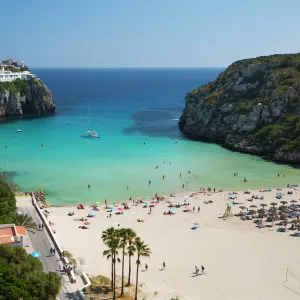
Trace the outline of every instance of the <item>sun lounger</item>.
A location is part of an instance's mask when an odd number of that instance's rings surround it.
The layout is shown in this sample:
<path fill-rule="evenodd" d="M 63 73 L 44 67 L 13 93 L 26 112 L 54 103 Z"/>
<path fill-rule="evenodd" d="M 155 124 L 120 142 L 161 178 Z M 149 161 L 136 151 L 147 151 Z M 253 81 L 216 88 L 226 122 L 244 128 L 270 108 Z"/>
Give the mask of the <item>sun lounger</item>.
<path fill-rule="evenodd" d="M 196 230 L 200 227 L 195 225 L 191 227 L 192 230 Z"/>
<path fill-rule="evenodd" d="M 280 232 L 285 232 L 286 230 L 286 228 L 278 228 L 277 231 Z"/>

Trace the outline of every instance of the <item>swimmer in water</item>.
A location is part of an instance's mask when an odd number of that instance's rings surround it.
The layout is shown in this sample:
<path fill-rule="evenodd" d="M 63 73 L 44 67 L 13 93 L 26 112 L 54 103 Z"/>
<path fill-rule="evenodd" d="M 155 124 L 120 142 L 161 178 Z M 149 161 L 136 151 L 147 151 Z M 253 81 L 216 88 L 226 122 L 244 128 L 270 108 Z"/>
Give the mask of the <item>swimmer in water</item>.
<path fill-rule="evenodd" d="M 151 184 L 151 180 L 149 180 L 148 183 L 149 186 Z"/>
<path fill-rule="evenodd" d="M 181 178 L 182 176 L 181 172 L 179 177 Z"/>
<path fill-rule="evenodd" d="M 89 190 L 91 186 L 89 183 L 88 186 Z"/>
<path fill-rule="evenodd" d="M 186 185 L 182 184 L 182 188 L 186 187 L 184 186 Z"/>
<path fill-rule="evenodd" d="M 163 179 L 165 179 L 165 175 L 163 175 Z"/>
<path fill-rule="evenodd" d="M 129 188 L 128 184 L 126 187 L 126 190 L 130 189 Z"/>

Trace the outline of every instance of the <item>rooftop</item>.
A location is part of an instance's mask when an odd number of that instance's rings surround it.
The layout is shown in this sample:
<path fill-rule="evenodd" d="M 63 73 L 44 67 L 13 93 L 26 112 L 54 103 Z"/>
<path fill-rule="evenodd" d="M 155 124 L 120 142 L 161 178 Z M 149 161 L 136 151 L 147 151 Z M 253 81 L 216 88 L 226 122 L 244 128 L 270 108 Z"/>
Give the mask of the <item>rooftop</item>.
<path fill-rule="evenodd" d="M 27 232 L 25 227 L 21 226 L 16 226 L 13 224 L 2 224 L 4 225 L 0 225 L 0 244 L 8 244 L 12 243 L 19 242 L 19 235 L 27 235 Z"/>

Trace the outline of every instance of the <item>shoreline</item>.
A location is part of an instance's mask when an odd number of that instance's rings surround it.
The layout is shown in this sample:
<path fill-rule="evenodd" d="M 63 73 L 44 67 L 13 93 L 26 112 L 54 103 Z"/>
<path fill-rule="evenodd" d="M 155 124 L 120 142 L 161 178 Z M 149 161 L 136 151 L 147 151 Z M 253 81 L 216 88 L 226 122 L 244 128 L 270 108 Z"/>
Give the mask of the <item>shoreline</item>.
<path fill-rule="evenodd" d="M 223 193 L 227 194 L 231 192 L 235 192 L 242 193 L 249 189 L 249 187 L 245 187 L 245 189 L 244 190 L 238 189 L 224 189 L 217 190 L 216 188 L 216 192 L 209 192 L 207 190 L 205 192 L 197 190 L 186 190 L 181 192 L 177 192 L 173 194 L 171 194 L 175 196 L 166 195 L 162 193 L 158 193 L 156 194 L 160 197 L 165 196 L 168 196 L 164 198 L 185 197 L 183 196 L 191 194 L 202 195 L 206 195 L 209 193 L 212 195 L 217 195 L 221 193 Z M 156 195 L 151 195 L 153 196 L 143 197 L 136 197 L 132 199 L 127 199 L 127 200 L 112 202 L 114 201 L 107 201 L 107 204 L 115 204 L 128 203 L 134 201 L 132 200 L 136 201 L 139 198 L 146 198 L 145 201 L 154 199 Z M 64 207 L 72 207 L 76 206 L 82 203 L 80 202 L 69 204 L 52 204 L 48 202 L 47 201 L 47 193 L 45 193 L 45 201 L 46 205 L 57 208 Z M 279 189 L 285 189 L 288 187 L 286 186 L 274 186 L 272 187 L 268 187 L 276 190 Z M 96 202 L 92 202 L 88 203 L 82 202 L 83 205 L 88 206 L 94 205 L 95 203 Z M 251 190 L 256 191 L 260 191 L 265 189 L 262 188 L 250 188 L 250 191 Z M 101 206 L 105 205 L 105 204 L 104 200 L 103 203 L 97 203 Z M 15 192 L 16 195 L 21 196 L 23 196 L 18 193 L 20 192 Z M 292 182 L 291 186 L 295 184 L 293 183 Z"/>

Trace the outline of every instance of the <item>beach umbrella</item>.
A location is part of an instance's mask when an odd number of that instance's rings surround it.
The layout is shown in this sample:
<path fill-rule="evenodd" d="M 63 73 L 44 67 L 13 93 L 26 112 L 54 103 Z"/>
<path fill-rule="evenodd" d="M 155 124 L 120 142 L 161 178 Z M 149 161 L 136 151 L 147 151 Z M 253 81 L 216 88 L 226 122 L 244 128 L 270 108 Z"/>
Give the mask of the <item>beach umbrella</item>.
<path fill-rule="evenodd" d="M 252 214 L 256 214 L 256 210 L 249 210 L 249 213 Z"/>
<path fill-rule="evenodd" d="M 88 222 L 84 222 L 84 225 L 90 225 L 90 223 Z"/>
<path fill-rule="evenodd" d="M 113 205 L 109 205 L 106 207 L 110 208 L 113 208 Z"/>
<path fill-rule="evenodd" d="M 288 203 L 287 201 L 284 200 L 282 201 L 279 202 L 284 206 Z"/>
<path fill-rule="evenodd" d="M 94 202 L 97 204 L 100 204 L 99 200 L 98 202 Z"/>
<path fill-rule="evenodd" d="M 268 188 L 268 191 L 272 191 L 272 188 Z"/>
<path fill-rule="evenodd" d="M 275 202 L 271 202 L 270 205 L 272 205 L 273 209 L 276 205 L 279 205 Z"/>
<path fill-rule="evenodd" d="M 175 207 L 172 207 L 168 210 L 172 211 L 176 209 Z"/>
<path fill-rule="evenodd" d="M 290 200 L 291 203 L 297 203 L 297 200 Z"/>
<path fill-rule="evenodd" d="M 31 254 L 33 257 L 37 257 L 35 258 L 41 257 L 41 254 L 38 252 L 31 252 Z"/>
<path fill-rule="evenodd" d="M 239 208 L 243 211 L 245 211 L 243 210 L 247 208 L 244 206 L 239 206 Z"/>
<path fill-rule="evenodd" d="M 167 198 L 167 196 L 166 195 L 162 195 L 162 198 Z"/>
<path fill-rule="evenodd" d="M 250 205 L 250 208 L 257 208 L 257 206 L 255 205 Z"/>
<path fill-rule="evenodd" d="M 124 209 L 120 207 L 117 209 L 121 211 Z"/>
<path fill-rule="evenodd" d="M 90 215 L 95 215 L 95 212 L 94 211 L 90 211 L 89 214 Z"/>
<path fill-rule="evenodd" d="M 261 203 L 260 205 L 263 209 L 268 206 L 266 205 L 268 204 L 263 203 Z"/>

